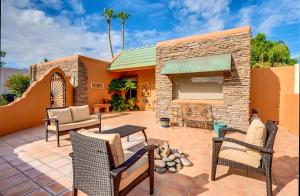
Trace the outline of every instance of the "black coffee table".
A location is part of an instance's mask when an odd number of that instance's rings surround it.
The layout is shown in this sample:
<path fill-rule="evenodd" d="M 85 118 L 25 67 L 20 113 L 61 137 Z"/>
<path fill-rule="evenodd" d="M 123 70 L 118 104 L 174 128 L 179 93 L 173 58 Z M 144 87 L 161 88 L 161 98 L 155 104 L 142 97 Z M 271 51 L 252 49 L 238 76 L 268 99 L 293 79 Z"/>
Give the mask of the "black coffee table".
<path fill-rule="evenodd" d="M 128 137 L 127 140 L 129 140 L 129 138 L 128 136 L 135 133 L 140 132 L 142 132 L 145 138 L 146 143 L 147 141 L 147 137 L 145 131 L 146 127 L 137 126 L 133 125 L 125 125 L 120 127 L 119 127 L 103 131 L 103 132 L 100 133 L 103 134 L 111 134 L 118 133 L 122 139 L 124 137 Z"/>

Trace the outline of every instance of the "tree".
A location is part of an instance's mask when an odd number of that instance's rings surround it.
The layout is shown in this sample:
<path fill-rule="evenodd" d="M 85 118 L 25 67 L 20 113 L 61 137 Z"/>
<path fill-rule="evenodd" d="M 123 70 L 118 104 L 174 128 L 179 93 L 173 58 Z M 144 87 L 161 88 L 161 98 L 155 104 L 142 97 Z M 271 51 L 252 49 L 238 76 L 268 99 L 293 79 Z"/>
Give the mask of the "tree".
<path fill-rule="evenodd" d="M 0 57 L 1 55 L 1 59 L 5 57 L 6 56 L 6 52 L 5 52 L 1 50 Z M 5 66 L 5 62 L 1 61 L 0 62 L 0 66 L 1 68 L 4 64 Z"/>
<path fill-rule="evenodd" d="M 30 79 L 28 75 L 16 74 L 15 75 L 11 75 L 5 83 L 5 87 L 7 87 L 11 93 L 15 94 L 17 97 L 21 97 L 24 92 L 26 91 L 30 84 Z"/>
<path fill-rule="evenodd" d="M 108 34 L 110 49 L 112 57 L 113 59 L 114 57 L 112 45 L 111 34 L 111 19 L 115 18 L 114 10 L 110 8 L 108 9 L 109 8 L 105 8 L 103 14 L 103 15 L 105 18 L 107 22 L 108 26 Z"/>
<path fill-rule="evenodd" d="M 44 58 L 43 62 L 48 62 L 50 61 L 46 58 Z"/>
<path fill-rule="evenodd" d="M 124 52 L 124 41 L 125 43 L 124 38 L 125 24 L 125 20 L 126 20 L 128 19 L 130 15 L 128 13 L 124 12 L 121 12 L 116 15 L 117 17 L 117 18 L 121 19 L 122 23 L 122 49 Z"/>
<path fill-rule="evenodd" d="M 274 41 L 268 40 L 266 39 L 266 35 L 262 33 L 258 33 L 251 41 L 251 64 L 252 68 L 257 67 L 270 67 L 286 65 L 293 65 L 297 63 L 297 60 L 290 57 L 290 52 L 288 46 L 282 41 Z"/>

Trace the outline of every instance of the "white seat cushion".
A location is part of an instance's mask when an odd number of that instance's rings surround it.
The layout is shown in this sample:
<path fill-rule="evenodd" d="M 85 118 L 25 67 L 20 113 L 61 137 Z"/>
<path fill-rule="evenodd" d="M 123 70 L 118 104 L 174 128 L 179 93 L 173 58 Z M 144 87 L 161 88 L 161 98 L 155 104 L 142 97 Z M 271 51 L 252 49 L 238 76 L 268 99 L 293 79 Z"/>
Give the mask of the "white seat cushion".
<path fill-rule="evenodd" d="M 252 121 L 247 131 L 246 137 L 245 138 L 245 142 L 251 144 L 262 147 L 265 145 L 266 135 L 267 133 L 266 128 L 263 122 L 258 118 Z M 250 155 L 256 158 L 261 159 L 261 155 L 259 151 L 250 148 L 246 148 L 246 152 Z"/>
<path fill-rule="evenodd" d="M 223 143 L 220 150 L 219 157 L 241 163 L 247 165 L 257 168 L 260 166 L 260 158 L 255 157 L 250 154 L 246 152 L 246 148 L 243 146 L 230 142 L 223 142 Z"/>
<path fill-rule="evenodd" d="M 109 143 L 111 151 L 113 158 L 114 163 L 116 167 L 123 163 L 125 159 L 124 158 L 123 150 L 120 135 L 118 134 L 102 134 L 97 131 L 88 130 L 82 129 L 84 130 L 79 130 L 78 133 L 85 135 L 89 137 L 98 138 L 98 139 L 107 140 Z"/>
<path fill-rule="evenodd" d="M 49 118 L 53 118 L 57 119 L 59 124 L 63 124 L 72 122 L 72 117 L 70 108 L 63 108 L 59 109 L 50 109 L 47 111 L 48 113 Z"/>
<path fill-rule="evenodd" d="M 91 118 L 91 119 L 83 121 L 77 122 L 73 122 L 64 124 L 60 124 L 59 127 L 59 131 L 62 131 L 75 129 L 82 128 L 90 126 L 96 125 L 100 123 L 100 120 L 96 118 Z M 48 126 L 48 130 L 51 130 L 56 131 L 56 129 L 55 125 L 51 125 L 53 124 L 49 125 Z"/>
<path fill-rule="evenodd" d="M 120 191 L 124 189 L 125 188 L 139 176 L 142 174 L 149 168 L 148 157 L 147 155 L 144 155 L 134 164 L 129 168 L 126 170 L 127 174 L 124 178 L 123 175 L 120 182 L 119 191 Z M 134 153 L 130 151 L 125 150 L 124 152 L 125 160 L 128 160 Z"/>
<path fill-rule="evenodd" d="M 73 122 L 81 121 L 85 120 L 90 119 L 90 116 L 89 109 L 88 105 L 83 105 L 85 106 L 72 106 L 70 107 L 73 119 Z"/>

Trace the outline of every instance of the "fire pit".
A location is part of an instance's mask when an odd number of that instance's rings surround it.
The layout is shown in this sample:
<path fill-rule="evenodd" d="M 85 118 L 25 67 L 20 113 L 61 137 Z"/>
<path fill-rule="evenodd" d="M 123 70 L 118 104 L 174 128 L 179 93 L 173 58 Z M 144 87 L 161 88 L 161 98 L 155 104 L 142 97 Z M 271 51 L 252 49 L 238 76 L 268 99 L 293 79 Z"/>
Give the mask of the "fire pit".
<path fill-rule="evenodd" d="M 172 149 L 170 148 L 168 143 L 166 141 L 163 145 L 156 148 L 154 152 L 155 162 L 155 170 L 157 173 L 162 174 L 168 171 L 174 173 L 183 168 L 184 166 L 188 167 L 193 165 L 191 161 L 186 157 L 189 156 L 181 151 L 182 150 L 176 149 Z"/>

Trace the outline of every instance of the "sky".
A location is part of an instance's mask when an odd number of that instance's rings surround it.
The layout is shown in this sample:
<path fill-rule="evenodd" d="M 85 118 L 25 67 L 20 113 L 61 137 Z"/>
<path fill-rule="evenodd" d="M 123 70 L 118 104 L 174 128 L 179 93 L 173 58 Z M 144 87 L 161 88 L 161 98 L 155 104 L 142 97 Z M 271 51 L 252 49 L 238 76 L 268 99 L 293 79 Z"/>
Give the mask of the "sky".
<path fill-rule="evenodd" d="M 107 32 L 107 22 L 102 16 L 104 8 L 112 8 L 117 12 L 125 11 L 131 15 L 125 24 L 125 48 L 129 49 L 154 44 L 160 41 L 233 28 L 241 26 L 250 25 L 252 29 L 252 37 L 261 32 L 265 33 L 268 39 L 276 41 L 282 40 L 289 46 L 292 57 L 300 59 L 300 0 L 171 0 L 1 0 L 1 50 L 7 52 L 6 57 L 0 60 L 6 62 L 6 67 L 27 68 L 32 64 L 41 63 L 45 57 L 49 60 L 79 54 L 105 60 L 111 60 Z M 122 46 L 121 33 L 121 21 L 115 18 L 112 22 L 112 42 L 115 55 L 119 52 Z"/>

